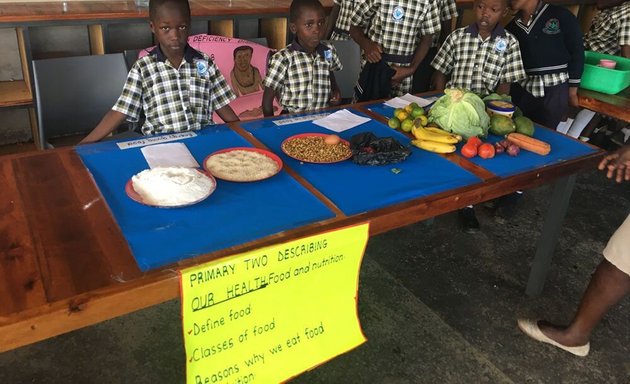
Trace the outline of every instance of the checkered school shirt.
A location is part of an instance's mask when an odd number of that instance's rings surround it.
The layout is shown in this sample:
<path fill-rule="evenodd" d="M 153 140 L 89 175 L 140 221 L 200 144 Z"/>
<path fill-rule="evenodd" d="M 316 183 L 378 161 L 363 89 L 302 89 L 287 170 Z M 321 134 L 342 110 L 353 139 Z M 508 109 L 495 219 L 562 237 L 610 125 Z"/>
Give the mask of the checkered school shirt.
<path fill-rule="evenodd" d="M 340 9 L 333 31 L 331 35 L 331 40 L 350 40 L 349 31 L 351 24 L 351 17 L 354 11 L 355 3 L 360 0 L 334 0 L 335 4 L 339 5 Z"/>
<path fill-rule="evenodd" d="M 437 0 L 437 5 L 439 13 L 440 22 L 456 19 L 458 16 L 457 8 L 455 0 Z M 440 33 L 436 33 L 433 37 L 432 43 L 431 47 L 439 47 L 439 41 Z"/>
<path fill-rule="evenodd" d="M 370 40 L 380 44 L 384 52 L 383 58 L 387 63 L 406 66 L 410 64 L 421 37 L 439 33 L 441 27 L 438 8 L 436 0 L 365 0 L 357 3 L 351 19 L 351 25 L 367 28 L 366 35 Z M 411 90 L 412 76 L 406 78 L 398 85 L 392 87 L 392 95 L 401 95 Z"/>
<path fill-rule="evenodd" d="M 290 45 L 279 51 L 272 56 L 266 76 L 262 85 L 273 89 L 280 94 L 279 102 L 284 110 L 291 112 L 300 112 L 328 107 L 331 94 L 331 71 L 337 71 L 343 69 L 334 46 L 323 42 L 317 47 L 315 55 L 307 53 L 295 39 Z"/>
<path fill-rule="evenodd" d="M 559 72 L 555 73 L 540 75 L 529 75 L 526 79 L 519 81 L 520 85 L 535 97 L 542 97 L 546 94 L 544 91 L 545 87 L 550 87 L 558 85 L 565 83 L 569 80 L 569 74 L 566 72 Z"/>
<path fill-rule="evenodd" d="M 490 37 L 484 41 L 479 37 L 477 24 L 473 22 L 470 26 L 457 29 L 447 37 L 431 64 L 437 70 L 445 74 L 452 74 L 446 87 L 454 87 L 465 88 L 483 96 L 492 93 L 500 83 L 511 83 L 527 78 L 523 67 L 518 40 L 498 23 Z"/>
<path fill-rule="evenodd" d="M 184 59 L 178 69 L 173 67 L 159 48 L 159 46 L 150 51 L 148 55 L 137 60 L 129 73 L 121 95 L 112 109 L 128 116 L 129 121 L 137 122 L 143 110 L 147 120 L 142 127 L 143 134 L 170 133 L 194 130 L 198 130 L 209 124 L 213 124 L 212 112 L 226 105 L 236 97 L 218 69 L 208 56 L 186 45 Z"/>
<path fill-rule="evenodd" d="M 620 54 L 620 46 L 625 45 L 630 45 L 630 2 L 627 1 L 621 5 L 599 11 L 593 19 L 592 24 L 588 32 L 584 38 L 584 45 L 585 49 L 602 53 L 616 55 Z"/>

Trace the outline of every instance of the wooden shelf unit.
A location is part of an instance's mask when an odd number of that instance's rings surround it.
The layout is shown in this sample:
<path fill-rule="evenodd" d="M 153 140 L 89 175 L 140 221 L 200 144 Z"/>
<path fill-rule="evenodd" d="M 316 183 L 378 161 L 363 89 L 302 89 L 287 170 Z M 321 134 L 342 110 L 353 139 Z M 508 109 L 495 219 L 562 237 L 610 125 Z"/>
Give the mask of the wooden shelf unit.
<path fill-rule="evenodd" d="M 33 98 L 31 92 L 30 84 L 23 80 L 17 80 L 13 81 L 8 81 L 0 82 L 0 107 L 32 106 Z"/>

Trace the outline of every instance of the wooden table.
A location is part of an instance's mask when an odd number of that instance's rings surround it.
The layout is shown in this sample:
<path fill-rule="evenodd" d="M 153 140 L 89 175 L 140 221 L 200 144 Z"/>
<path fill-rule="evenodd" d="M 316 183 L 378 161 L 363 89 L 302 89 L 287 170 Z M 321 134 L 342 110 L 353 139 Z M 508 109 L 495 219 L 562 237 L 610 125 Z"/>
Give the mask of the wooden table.
<path fill-rule="evenodd" d="M 480 185 L 464 187 L 352 216 L 346 216 L 318 191 L 289 168 L 289 173 L 336 213 L 333 218 L 212 253 L 189 259 L 144 273 L 140 271 L 121 232 L 93 180 L 77 154 L 70 147 L 0 157 L 0 247 L 0 352 L 15 348 L 164 302 L 179 295 L 177 270 L 233 254 L 366 221 L 370 221 L 370 236 L 381 233 L 519 190 L 556 182 L 556 186 L 533 265 L 527 289 L 527 294 L 536 295 L 541 291 L 577 172 L 593 168 L 602 155 L 601 151 L 569 161 L 504 178 L 500 178 L 454 153 L 444 156 L 449 160 L 472 172 L 484 181 Z M 262 145 L 245 133 L 236 123 L 233 128 L 257 146 Z"/>
<path fill-rule="evenodd" d="M 580 88 L 578 94 L 579 105 L 582 107 L 623 121 L 630 122 L 630 87 L 629 87 L 617 94 L 611 95 Z"/>

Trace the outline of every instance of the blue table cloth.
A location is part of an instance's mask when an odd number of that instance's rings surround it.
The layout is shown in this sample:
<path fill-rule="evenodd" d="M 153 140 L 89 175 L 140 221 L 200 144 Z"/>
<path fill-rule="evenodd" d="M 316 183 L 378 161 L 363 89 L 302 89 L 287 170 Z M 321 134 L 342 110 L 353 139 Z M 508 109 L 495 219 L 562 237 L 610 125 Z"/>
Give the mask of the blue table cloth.
<path fill-rule="evenodd" d="M 141 270 L 145 271 L 198 255 L 219 250 L 258 239 L 269 235 L 333 217 L 334 213 L 284 171 L 267 180 L 251 183 L 239 183 L 217 180 L 217 187 L 213 194 L 201 203 L 181 208 L 158 208 L 142 205 L 130 199 L 125 192 L 125 184 L 135 174 L 149 167 L 139 148 L 120 150 L 113 141 L 80 146 L 75 149 L 93 176 L 115 219 L 120 227 Z M 203 164 L 204 157 L 217 150 L 230 147 L 251 146 L 247 141 L 225 126 L 215 126 L 196 132 L 198 136 L 181 140 L 188 148 L 199 164 Z"/>
<path fill-rule="evenodd" d="M 380 166 L 357 165 L 350 160 L 332 164 L 319 164 L 303 163 L 284 154 L 281 149 L 281 142 L 291 136 L 303 133 L 335 133 L 308 121 L 277 126 L 274 119 L 242 123 L 242 127 L 251 133 L 274 152 L 281 154 L 282 160 L 326 196 L 347 215 L 357 214 L 449 190 L 482 182 L 478 177 L 455 164 L 436 154 L 411 147 L 412 153 L 404 162 Z M 404 145 L 409 145 L 409 138 L 379 122 L 372 120 L 339 134 L 348 141 L 353 135 L 364 132 L 372 132 L 378 137 L 394 137 Z M 356 110 L 350 110 L 354 113 L 365 116 Z M 401 172 L 392 172 L 393 167 Z"/>
<path fill-rule="evenodd" d="M 542 156 L 524 150 L 520 152 L 519 156 L 513 157 L 505 155 L 498 155 L 491 159 L 484 159 L 477 157 L 470 159 L 474 163 L 499 176 L 505 177 L 528 171 L 534 169 L 559 163 L 596 152 L 597 150 L 588 145 L 552 130 L 538 126 L 536 126 L 534 137 L 550 143 L 552 149 L 550 155 Z M 394 108 L 388 106 L 381 102 L 364 106 L 371 111 L 387 118 L 393 117 Z M 485 141 L 493 143 L 501 140 L 503 138 L 493 135 L 489 135 Z M 458 151 L 465 144 L 461 143 L 458 147 Z"/>
<path fill-rule="evenodd" d="M 378 102 L 380 103 L 368 104 L 363 107 L 367 109 L 388 119 L 392 118 L 394 113 L 395 108 L 391 107 L 387 105 L 383 102 Z"/>
<path fill-rule="evenodd" d="M 478 156 L 470 159 L 474 163 L 499 176 L 505 177 L 560 163 L 597 152 L 597 149 L 565 135 L 549 129 L 538 126 L 536 126 L 534 137 L 544 141 L 551 145 L 551 150 L 550 154 L 543 156 L 525 150 L 521 150 L 518 156 L 513 157 L 506 154 L 497 154 L 494 158 L 488 159 L 483 159 Z M 495 143 L 503 139 L 503 137 L 488 134 L 488 138 L 484 141 Z M 462 144 L 460 144 L 457 149 L 461 149 Z"/>

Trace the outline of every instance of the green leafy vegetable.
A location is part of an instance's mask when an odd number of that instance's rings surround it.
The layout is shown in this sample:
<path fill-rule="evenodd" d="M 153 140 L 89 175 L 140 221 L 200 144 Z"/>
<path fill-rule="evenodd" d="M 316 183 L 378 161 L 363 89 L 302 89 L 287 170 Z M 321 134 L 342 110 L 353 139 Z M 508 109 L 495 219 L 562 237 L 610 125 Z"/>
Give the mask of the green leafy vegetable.
<path fill-rule="evenodd" d="M 429 122 L 435 123 L 444 130 L 461 135 L 466 138 L 474 136 L 486 136 L 488 131 L 489 123 L 490 119 L 486 112 L 485 104 L 479 96 L 472 92 L 463 89 L 455 88 L 445 89 L 445 95 L 439 98 L 435 103 L 429 113 Z"/>
<path fill-rule="evenodd" d="M 510 95 L 500 94 L 494 93 L 492 93 L 486 96 L 482 99 L 484 102 L 496 100 L 508 101 L 511 102 L 512 100 Z"/>

